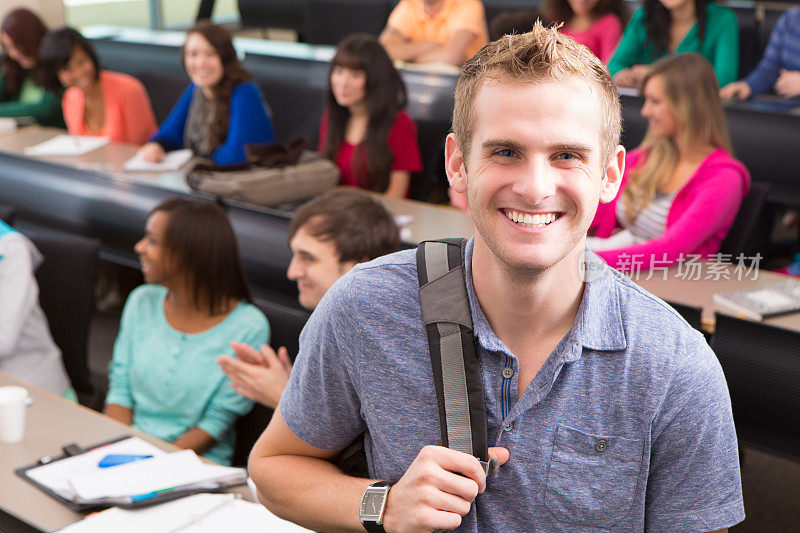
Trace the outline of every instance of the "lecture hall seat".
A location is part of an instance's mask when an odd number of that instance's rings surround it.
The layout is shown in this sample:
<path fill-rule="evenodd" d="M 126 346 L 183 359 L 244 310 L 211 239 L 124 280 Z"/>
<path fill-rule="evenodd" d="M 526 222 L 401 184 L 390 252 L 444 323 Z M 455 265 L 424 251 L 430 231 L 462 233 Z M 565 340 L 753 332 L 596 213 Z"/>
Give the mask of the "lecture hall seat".
<path fill-rule="evenodd" d="M 800 332 L 772 326 L 763 323 L 716 313 L 715 330 L 711 343 L 725 374 L 731 396 L 734 419 L 740 444 L 747 444 L 800 461 Z"/>
<path fill-rule="evenodd" d="M 98 265 L 99 240 L 55 230 L 27 233 L 27 235 L 43 255 L 44 260 L 36 272 L 41 307 L 47 318 L 53 339 L 61 350 L 66 371 L 81 403 L 92 408 L 99 407 L 88 366 L 88 333 L 94 310 L 94 290 Z"/>

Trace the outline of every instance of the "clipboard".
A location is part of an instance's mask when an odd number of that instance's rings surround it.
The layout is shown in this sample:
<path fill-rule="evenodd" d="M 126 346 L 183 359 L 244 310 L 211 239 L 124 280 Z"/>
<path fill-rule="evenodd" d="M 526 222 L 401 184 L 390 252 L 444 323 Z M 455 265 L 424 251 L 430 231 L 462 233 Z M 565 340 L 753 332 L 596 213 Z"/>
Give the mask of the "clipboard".
<path fill-rule="evenodd" d="M 33 485 L 72 510 L 78 512 L 93 511 L 113 506 L 129 509 L 141 508 L 173 500 L 194 494 L 223 491 L 231 487 L 242 485 L 246 483 L 246 472 L 242 469 L 244 473 L 241 479 L 206 482 L 199 485 L 191 485 L 134 496 L 102 498 L 88 501 L 77 498 L 71 499 L 67 498 L 49 486 L 42 483 L 30 475 L 31 471 L 37 468 L 75 457 L 130 438 L 129 434 L 114 439 L 93 445 L 83 449 L 74 444 L 63 447 L 64 454 L 53 458 L 47 457 L 34 464 L 15 469 L 16 474 L 29 483 Z"/>
<path fill-rule="evenodd" d="M 44 457 L 36 463 L 16 469 L 15 474 L 74 511 L 81 512 L 98 509 L 103 506 L 82 504 L 65 498 L 47 486 L 30 477 L 27 472 L 44 465 L 60 461 L 111 444 L 119 442 L 130 437 L 130 435 L 125 435 L 82 449 L 73 444 L 62 447 L 64 453 L 54 457 Z"/>

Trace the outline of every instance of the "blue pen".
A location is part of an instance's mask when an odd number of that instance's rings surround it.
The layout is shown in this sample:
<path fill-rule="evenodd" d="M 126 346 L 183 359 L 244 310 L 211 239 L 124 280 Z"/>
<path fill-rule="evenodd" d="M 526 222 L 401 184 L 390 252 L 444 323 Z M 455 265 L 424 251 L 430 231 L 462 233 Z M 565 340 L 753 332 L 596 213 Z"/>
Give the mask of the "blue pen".
<path fill-rule="evenodd" d="M 153 457 L 152 455 L 116 454 L 109 454 L 100 460 L 98 464 L 98 468 L 106 468 L 120 465 L 144 459 L 148 459 Z"/>

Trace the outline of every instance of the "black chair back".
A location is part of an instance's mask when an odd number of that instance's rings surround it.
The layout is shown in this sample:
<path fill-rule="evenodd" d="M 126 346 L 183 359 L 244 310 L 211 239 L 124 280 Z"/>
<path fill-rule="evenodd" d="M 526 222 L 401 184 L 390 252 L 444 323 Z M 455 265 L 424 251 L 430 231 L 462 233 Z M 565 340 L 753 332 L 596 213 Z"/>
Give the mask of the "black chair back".
<path fill-rule="evenodd" d="M 739 254 L 749 258 L 755 251 L 755 241 L 766 242 L 761 239 L 752 238 L 759 234 L 766 238 L 763 231 L 759 232 L 758 229 L 765 229 L 769 226 L 761 215 L 764 208 L 770 187 L 768 183 L 760 182 L 752 182 L 748 194 L 743 200 L 736 218 L 720 248 L 720 253 L 730 254 L 735 261 Z"/>
<path fill-rule="evenodd" d="M 308 312 L 265 300 L 257 300 L 256 304 L 268 318 L 270 324 L 271 340 L 270 344 L 276 351 L 281 346 L 285 346 L 288 350 L 292 361 L 297 356 L 300 332 L 309 316 Z M 255 404 L 250 412 L 237 420 L 235 427 L 237 437 L 232 462 L 233 466 L 246 466 L 249 454 L 255 442 L 269 423 L 273 410 L 260 404 Z"/>
<path fill-rule="evenodd" d="M 11 206 L 3 204 L 0 204 L 0 220 L 9 225 L 12 225 L 16 214 L 15 208 Z"/>
<path fill-rule="evenodd" d="M 385 0 L 305 0 L 305 29 L 304 34 L 305 42 L 312 44 L 322 44 L 335 45 L 346 36 L 353 33 L 365 33 L 377 37 L 381 32 L 386 24 L 392 6 L 390 2 Z"/>
<path fill-rule="evenodd" d="M 94 388 L 91 381 L 87 358 L 89 329 L 94 309 L 94 289 L 97 273 L 100 242 L 94 239 L 58 231 L 49 231 L 28 235 L 45 258 L 36 273 L 40 294 L 40 304 L 48 320 L 51 333 L 55 342 L 59 346 L 67 373 L 81 403 L 88 404 L 93 401 Z"/>
<path fill-rule="evenodd" d="M 304 8 L 305 0 L 237 0 L 242 25 L 247 28 L 284 28 L 302 32 L 304 20 Z"/>
<path fill-rule="evenodd" d="M 702 332 L 702 308 L 678 303 L 667 300 L 665 301 L 686 320 L 689 325 Z"/>
<path fill-rule="evenodd" d="M 718 313 L 711 344 L 724 370 L 731 395 L 734 417 L 740 442 L 792 457 L 800 460 L 800 332 L 772 326 L 749 320 L 736 318 Z"/>

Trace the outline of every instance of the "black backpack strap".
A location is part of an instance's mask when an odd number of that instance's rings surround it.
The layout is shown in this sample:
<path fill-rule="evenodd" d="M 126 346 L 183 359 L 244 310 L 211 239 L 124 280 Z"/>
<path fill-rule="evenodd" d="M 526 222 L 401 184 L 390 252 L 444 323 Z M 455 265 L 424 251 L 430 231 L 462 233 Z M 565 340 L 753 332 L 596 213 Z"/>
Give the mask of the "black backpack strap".
<path fill-rule="evenodd" d="M 417 261 L 421 307 L 428 338 L 429 349 L 439 411 L 440 427 L 443 445 L 479 458 L 488 474 L 493 471 L 495 461 L 489 462 L 486 411 L 480 363 L 476 346 L 465 280 L 464 255 L 466 240 L 462 239 L 422 242 L 417 251 Z"/>

